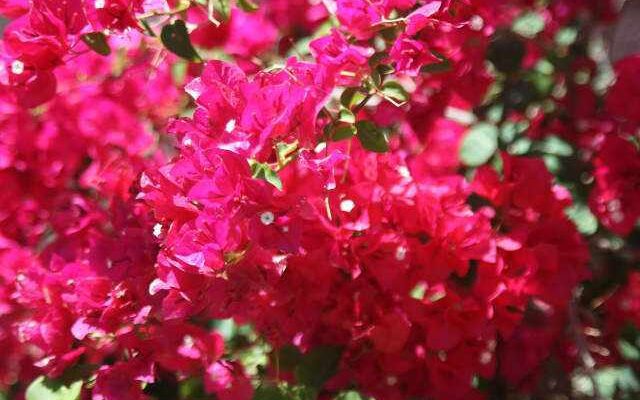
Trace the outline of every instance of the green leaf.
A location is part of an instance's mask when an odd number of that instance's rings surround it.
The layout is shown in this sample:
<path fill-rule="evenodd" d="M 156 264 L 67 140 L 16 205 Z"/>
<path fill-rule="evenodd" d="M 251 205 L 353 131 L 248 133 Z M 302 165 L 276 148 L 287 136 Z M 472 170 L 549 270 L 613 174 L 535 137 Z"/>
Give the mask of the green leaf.
<path fill-rule="evenodd" d="M 563 157 L 567 157 L 573 155 L 574 151 L 572 146 L 568 143 L 560 138 L 556 136 L 549 136 L 542 142 L 537 143 L 535 149 L 548 154 Z"/>
<path fill-rule="evenodd" d="M 289 163 L 295 156 L 295 152 L 298 148 L 298 141 L 292 143 L 280 142 L 276 143 L 276 152 L 278 161 L 281 165 L 285 165 Z"/>
<path fill-rule="evenodd" d="M 573 44 L 577 40 L 578 36 L 578 30 L 574 27 L 566 27 L 561 29 L 556 33 L 555 38 L 556 43 L 562 46 L 569 46 Z"/>
<path fill-rule="evenodd" d="M 384 60 L 389 57 L 388 53 L 384 52 L 378 52 L 374 54 L 368 59 L 368 63 L 371 68 L 374 69 Z"/>
<path fill-rule="evenodd" d="M 381 153 L 388 152 L 388 138 L 386 134 L 371 121 L 364 120 L 356 122 L 357 137 L 364 148 L 370 151 Z"/>
<path fill-rule="evenodd" d="M 40 376 L 30 384 L 26 391 L 26 400 L 75 400 L 79 399 L 83 383 L 81 380 L 76 381 L 67 386 L 60 382 L 49 379 L 44 376 Z"/>
<path fill-rule="evenodd" d="M 264 180 L 271 184 L 278 189 L 282 191 L 282 183 L 277 173 L 271 169 L 269 165 L 264 163 L 260 163 L 252 160 L 250 162 L 252 173 L 253 178 L 260 179 Z"/>
<path fill-rule="evenodd" d="M 411 290 L 410 295 L 410 297 L 414 299 L 419 301 L 423 300 L 426 292 L 427 287 L 425 283 L 419 283 Z"/>
<path fill-rule="evenodd" d="M 168 24 L 163 27 L 161 34 L 161 41 L 168 50 L 181 57 L 190 61 L 201 61 L 200 57 L 191 43 L 185 22 L 181 20 L 177 20 L 172 24 Z"/>
<path fill-rule="evenodd" d="M 555 84 L 554 76 L 552 75 L 543 73 L 538 71 L 531 70 L 527 77 L 528 81 L 533 85 L 537 92 L 540 97 L 545 97 L 549 95 L 554 88 Z"/>
<path fill-rule="evenodd" d="M 366 398 L 356 391 L 351 390 L 351 391 L 342 392 L 335 397 L 335 400 L 365 400 Z"/>
<path fill-rule="evenodd" d="M 395 68 L 391 65 L 387 64 L 379 64 L 376 68 L 376 69 L 379 73 L 381 76 L 385 76 L 393 74 L 395 72 Z"/>
<path fill-rule="evenodd" d="M 286 345 L 277 351 L 278 366 L 279 365 L 281 371 L 293 371 L 300 363 L 303 360 L 304 356 L 296 346 L 290 345 Z"/>
<path fill-rule="evenodd" d="M 370 76 L 373 87 L 379 87 L 382 83 L 382 75 L 381 75 L 379 70 L 377 69 L 375 69 L 371 71 L 371 75 Z"/>
<path fill-rule="evenodd" d="M 625 340 L 621 339 L 618 342 L 618 349 L 623 358 L 623 359 L 631 361 L 640 361 L 640 351 L 637 347 Z"/>
<path fill-rule="evenodd" d="M 236 325 L 233 319 L 229 318 L 230 319 L 219 319 L 210 321 L 210 326 L 226 340 L 224 341 L 228 341 L 232 339 L 236 332 Z"/>
<path fill-rule="evenodd" d="M 573 222 L 576 226 L 579 232 L 585 235 L 593 235 L 598 229 L 598 221 L 596 217 L 592 214 L 589 208 L 585 205 L 575 204 L 566 210 L 566 214 Z"/>
<path fill-rule="evenodd" d="M 173 80 L 175 84 L 180 85 L 184 84 L 186 80 L 188 69 L 188 63 L 183 60 L 179 60 L 172 65 L 171 70 Z"/>
<path fill-rule="evenodd" d="M 201 399 L 206 397 L 204 386 L 202 379 L 196 378 L 190 378 L 178 383 L 178 390 L 180 399 Z"/>
<path fill-rule="evenodd" d="M 250 0 L 237 0 L 237 4 L 239 8 L 246 12 L 254 12 L 258 10 L 259 6 L 252 1 Z"/>
<path fill-rule="evenodd" d="M 524 14 L 515 20 L 512 27 L 513 31 L 527 38 L 533 38 L 539 33 L 543 31 L 545 27 L 545 22 L 543 18 L 539 13 L 531 11 Z"/>
<path fill-rule="evenodd" d="M 460 149 L 460 156 L 461 160 L 465 165 L 475 167 L 485 164 L 491 158 L 498 148 L 498 130 L 494 125 L 487 123 L 478 123 L 469 130 L 464 139 Z"/>
<path fill-rule="evenodd" d="M 103 33 L 99 32 L 90 32 L 92 33 L 87 33 L 81 36 L 82 41 L 86 44 L 95 52 L 103 56 L 107 56 L 112 53 L 106 37 Z"/>
<path fill-rule="evenodd" d="M 289 384 L 281 382 L 278 386 L 267 384 L 263 385 L 255 389 L 253 400 L 314 400 L 318 397 L 316 391 L 311 388 L 300 386 L 290 386 Z"/>
<path fill-rule="evenodd" d="M 516 140 L 511 144 L 509 145 L 508 150 L 510 154 L 519 155 L 524 155 L 530 151 L 532 145 L 532 141 L 527 137 L 523 137 Z"/>
<path fill-rule="evenodd" d="M 547 154 L 542 157 L 545 164 L 548 170 L 554 174 L 558 174 L 562 168 L 562 164 L 559 157 L 555 155 L 554 155 Z"/>
<path fill-rule="evenodd" d="M 349 109 L 343 108 L 339 111 L 338 115 L 338 119 L 340 122 L 344 122 L 350 124 L 356 123 L 355 122 L 355 115 Z"/>
<path fill-rule="evenodd" d="M 347 109 L 351 109 L 365 99 L 366 96 L 361 92 L 360 93 L 359 88 L 351 87 L 347 87 L 341 95 L 340 100 L 341 105 Z"/>
<path fill-rule="evenodd" d="M 620 366 L 618 367 L 608 367 L 597 371 L 595 375 L 595 380 L 602 398 L 609 399 L 613 399 L 617 390 L 628 391 L 636 391 L 640 389 L 640 385 L 631 368 L 626 366 Z"/>
<path fill-rule="evenodd" d="M 388 81 L 382 86 L 381 90 L 385 97 L 389 98 L 399 103 L 404 103 L 409 100 L 409 96 L 403 86 L 397 82 L 393 81 Z"/>
<path fill-rule="evenodd" d="M 320 346 L 313 349 L 305 355 L 295 371 L 295 377 L 299 383 L 314 388 L 321 388 L 328 379 L 334 376 L 337 371 L 342 352 L 341 348 L 334 346 Z"/>
<path fill-rule="evenodd" d="M 325 128 L 325 134 L 328 139 L 334 141 L 338 141 L 351 138 L 356 134 L 356 128 L 353 124 L 342 122 L 333 122 L 335 123 L 328 124 Z"/>
<path fill-rule="evenodd" d="M 276 386 L 261 386 L 256 389 L 254 393 L 253 400 L 289 400 L 289 398 L 283 390 Z"/>
<path fill-rule="evenodd" d="M 217 3 L 216 9 L 219 11 L 223 19 L 226 20 L 229 18 L 230 14 L 230 1 L 228 0 L 217 0 Z M 207 0 L 210 2 L 216 1 L 216 0 Z"/>
<path fill-rule="evenodd" d="M 449 72 L 452 68 L 452 63 L 448 60 L 444 60 L 444 61 L 432 63 L 424 65 L 420 68 L 420 73 L 430 73 L 432 74 Z"/>

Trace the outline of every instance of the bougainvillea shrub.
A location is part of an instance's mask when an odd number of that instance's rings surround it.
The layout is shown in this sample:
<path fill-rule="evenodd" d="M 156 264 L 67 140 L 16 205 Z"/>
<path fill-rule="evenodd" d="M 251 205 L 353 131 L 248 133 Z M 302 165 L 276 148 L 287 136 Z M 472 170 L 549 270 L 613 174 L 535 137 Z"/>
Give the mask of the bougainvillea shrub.
<path fill-rule="evenodd" d="M 0 398 L 35 400 L 315 400 L 636 399 L 640 392 L 640 285 L 640 55 L 631 48 L 621 57 L 609 57 L 610 36 L 638 2 L 605 0 L 503 1 L 489 0 L 0 0 L 0 13 L 7 22 L 0 44 L 0 389 Z"/>

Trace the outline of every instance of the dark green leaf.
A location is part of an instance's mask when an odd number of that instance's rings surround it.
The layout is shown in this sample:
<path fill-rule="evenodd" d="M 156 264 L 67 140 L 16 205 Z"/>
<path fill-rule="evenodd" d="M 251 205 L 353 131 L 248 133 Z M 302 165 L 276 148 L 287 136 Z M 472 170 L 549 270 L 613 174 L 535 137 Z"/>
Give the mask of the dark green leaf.
<path fill-rule="evenodd" d="M 356 134 L 356 127 L 352 124 L 341 122 L 336 122 L 330 124 L 326 126 L 325 130 L 325 134 L 328 139 L 334 141 L 338 141 L 351 138 Z"/>
<path fill-rule="evenodd" d="M 191 43 L 189 36 L 189 34 L 184 21 L 180 20 L 176 20 L 173 24 L 168 24 L 163 27 L 161 34 L 161 38 L 162 42 L 167 49 L 173 53 L 181 57 L 191 61 L 201 61 L 200 57 Z"/>
<path fill-rule="evenodd" d="M 365 120 L 356 122 L 357 136 L 360 142 L 365 149 L 380 153 L 388 152 L 388 139 L 386 134 L 373 123 Z"/>
<path fill-rule="evenodd" d="M 348 109 L 351 109 L 364 100 L 366 96 L 361 92 L 360 93 L 359 88 L 351 87 L 347 87 L 343 92 L 340 98 L 340 102 L 342 106 Z"/>
<path fill-rule="evenodd" d="M 374 87 L 379 87 L 382 83 L 382 76 L 379 71 L 378 69 L 374 69 L 371 73 L 371 83 L 372 83 Z"/>
<path fill-rule="evenodd" d="M 468 166 L 479 166 L 485 163 L 491 158 L 498 148 L 498 129 L 493 125 L 486 123 L 478 123 L 469 130 L 464 139 L 460 151 L 460 157 L 462 162 Z"/>
<path fill-rule="evenodd" d="M 315 348 L 305 355 L 295 371 L 295 375 L 298 383 L 315 388 L 321 388 L 327 380 L 335 375 L 341 356 L 342 351 L 339 347 L 333 346 L 320 346 Z"/>
<path fill-rule="evenodd" d="M 106 36 L 100 32 L 93 32 L 91 33 L 87 33 L 81 36 L 81 38 L 85 44 L 98 54 L 105 56 L 109 55 L 111 52 Z"/>
<path fill-rule="evenodd" d="M 60 382 L 52 380 L 43 376 L 40 376 L 30 384 L 26 391 L 25 396 L 26 400 L 75 400 L 79 399 L 83 383 L 81 380 L 74 382 L 67 386 Z"/>
<path fill-rule="evenodd" d="M 255 389 L 253 400 L 289 400 L 288 396 L 279 387 L 275 386 L 262 386 Z"/>
<path fill-rule="evenodd" d="M 420 71 L 423 73 L 440 73 L 449 72 L 452 68 L 451 62 L 448 60 L 444 60 L 444 61 L 433 63 L 427 64 L 421 67 Z"/>
<path fill-rule="evenodd" d="M 246 12 L 253 12 L 258 10 L 259 6 L 252 1 L 250 0 L 237 0 L 237 4 L 239 8 Z"/>
<path fill-rule="evenodd" d="M 263 385 L 255 389 L 253 400 L 314 400 L 317 398 L 317 394 L 315 390 L 311 388 L 303 386 L 290 386 L 289 384 L 281 382 L 280 384 L 276 386 L 269 384 Z"/>
<path fill-rule="evenodd" d="M 285 371 L 293 371 L 300 363 L 303 360 L 304 356 L 296 346 L 290 345 L 285 345 L 277 352 L 278 363 L 280 370 Z"/>
<path fill-rule="evenodd" d="M 402 85 L 397 82 L 393 81 L 389 81 L 384 84 L 381 89 L 382 93 L 388 98 L 390 98 L 398 103 L 402 103 L 407 102 L 409 98 L 408 94 Z"/>
<path fill-rule="evenodd" d="M 369 58 L 368 62 L 371 68 L 374 68 L 379 64 L 385 59 L 389 56 L 386 52 L 379 52 L 374 54 Z"/>
<path fill-rule="evenodd" d="M 376 69 L 380 74 L 380 75 L 384 76 L 392 74 L 396 71 L 395 70 L 393 66 L 388 64 L 379 64 L 376 68 Z"/>
<path fill-rule="evenodd" d="M 498 30 L 492 37 L 488 48 L 486 54 L 487 59 L 492 62 L 496 69 L 503 73 L 509 74 L 514 73 L 519 70 L 526 52 L 525 44 L 522 38 L 510 31 L 502 30 Z"/>

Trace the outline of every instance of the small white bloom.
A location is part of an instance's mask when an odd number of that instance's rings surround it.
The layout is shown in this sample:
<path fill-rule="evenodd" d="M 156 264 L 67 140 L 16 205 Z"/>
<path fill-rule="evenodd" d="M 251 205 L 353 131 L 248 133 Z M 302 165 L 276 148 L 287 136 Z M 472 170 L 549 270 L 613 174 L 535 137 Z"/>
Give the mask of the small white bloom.
<path fill-rule="evenodd" d="M 406 258 L 407 252 L 407 248 L 403 246 L 398 246 L 396 250 L 395 255 L 396 260 L 401 261 L 402 261 Z"/>
<path fill-rule="evenodd" d="M 95 8 L 97 9 L 101 9 L 105 8 L 106 2 L 105 0 L 95 0 L 94 5 Z"/>
<path fill-rule="evenodd" d="M 24 71 L 24 63 L 18 60 L 16 60 L 12 62 L 11 67 L 11 72 L 16 75 L 19 75 L 23 73 Z"/>
<path fill-rule="evenodd" d="M 192 336 L 188 335 L 185 335 L 183 338 L 182 346 L 187 347 L 185 348 L 190 348 L 194 346 L 195 342 Z"/>
<path fill-rule="evenodd" d="M 162 233 L 163 225 L 159 223 L 158 223 L 154 225 L 153 230 L 153 234 L 155 237 L 159 237 Z"/>
<path fill-rule="evenodd" d="M 232 119 L 228 121 L 225 126 L 225 131 L 228 133 L 232 133 L 236 126 L 236 120 L 234 119 Z"/>
<path fill-rule="evenodd" d="M 263 212 L 260 216 L 261 223 L 267 226 L 273 224 L 275 220 L 275 216 L 272 212 L 268 211 L 265 212 Z"/>
<path fill-rule="evenodd" d="M 479 31 L 483 29 L 484 25 L 484 21 L 482 17 L 478 15 L 475 15 L 471 17 L 470 21 L 470 25 L 471 29 L 475 31 Z"/>
<path fill-rule="evenodd" d="M 399 166 L 398 168 L 397 166 L 397 171 L 400 175 L 401 177 L 405 178 L 409 178 L 411 177 L 410 170 L 405 166 Z"/>
<path fill-rule="evenodd" d="M 183 142 L 183 146 L 188 147 L 192 145 L 193 143 L 191 138 L 184 138 L 182 144 Z"/>
<path fill-rule="evenodd" d="M 355 207 L 355 203 L 351 200 L 349 199 L 344 199 L 340 204 L 340 210 L 344 212 L 350 213 Z"/>

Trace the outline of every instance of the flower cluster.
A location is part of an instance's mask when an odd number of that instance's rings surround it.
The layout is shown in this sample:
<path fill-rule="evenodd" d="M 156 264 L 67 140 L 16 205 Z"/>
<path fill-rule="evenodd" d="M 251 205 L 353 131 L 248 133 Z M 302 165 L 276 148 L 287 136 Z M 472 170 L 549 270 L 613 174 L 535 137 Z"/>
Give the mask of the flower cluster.
<path fill-rule="evenodd" d="M 571 384 L 585 377 L 593 383 L 597 367 L 628 361 L 640 333 L 638 228 L 640 184 L 638 55 L 627 55 L 608 68 L 602 48 L 594 50 L 595 25 L 616 21 L 616 1 L 560 0 L 554 2 L 463 0 L 184 0 L 180 1 L 68 0 L 0 0 L 0 13 L 11 20 L 0 43 L 0 233 L 0 342 L 9 352 L 0 362 L 0 393 L 32 400 L 48 395 L 97 400 L 192 399 L 478 399 L 533 395 L 545 387 L 549 396 L 576 396 Z M 568 382 L 566 392 L 556 384 L 560 378 Z"/>

